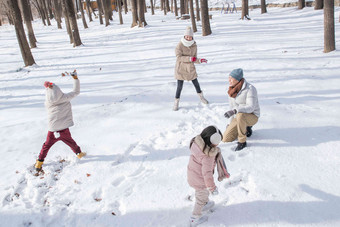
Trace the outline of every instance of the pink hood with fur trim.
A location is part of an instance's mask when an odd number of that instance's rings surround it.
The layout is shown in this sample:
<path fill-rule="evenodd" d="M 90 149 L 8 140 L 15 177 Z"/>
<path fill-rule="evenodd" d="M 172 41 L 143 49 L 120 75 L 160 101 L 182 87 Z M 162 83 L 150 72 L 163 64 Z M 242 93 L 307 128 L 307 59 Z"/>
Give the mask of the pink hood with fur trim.
<path fill-rule="evenodd" d="M 208 188 L 211 191 L 215 189 L 215 185 L 213 176 L 213 172 L 215 165 L 215 158 L 217 154 L 221 150 L 217 147 L 211 148 L 207 146 L 203 151 L 205 145 L 204 141 L 200 135 L 195 137 L 195 138 L 190 150 L 191 150 L 191 153 L 187 170 L 187 178 L 189 185 L 195 189 L 204 189 Z"/>

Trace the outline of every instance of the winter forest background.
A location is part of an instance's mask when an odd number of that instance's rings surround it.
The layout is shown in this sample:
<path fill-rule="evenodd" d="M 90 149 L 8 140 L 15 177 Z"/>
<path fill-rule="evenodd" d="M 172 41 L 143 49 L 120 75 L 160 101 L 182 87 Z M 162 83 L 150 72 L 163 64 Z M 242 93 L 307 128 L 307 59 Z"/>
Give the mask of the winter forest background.
<path fill-rule="evenodd" d="M 190 154 L 188 147 L 190 140 L 208 125 L 217 125 L 222 132 L 228 123 L 223 114 L 228 108 L 227 88 L 229 71 L 242 67 L 247 80 L 257 87 L 261 109 L 261 116 L 245 149 L 240 152 L 234 152 L 235 143 L 219 144 L 231 177 L 221 182 L 215 181 L 221 194 L 210 198 L 216 202 L 216 209 L 203 226 L 340 226 L 340 192 L 340 119 L 340 79 L 339 28 L 339 1 L 250 0 L 150 1 L 133 0 L 111 1 L 103 0 L 95 1 L 101 10 L 85 8 L 84 1 L 60 0 L 0 0 L 0 167 L 0 226 L 187 226 L 193 206 L 193 191 L 186 182 L 186 168 Z M 71 91 L 73 78 L 60 76 L 77 68 L 82 92 L 72 102 L 74 126 L 70 128 L 72 136 L 88 155 L 79 161 L 65 144 L 57 143 L 51 149 L 43 166 L 45 174 L 37 177 L 32 174 L 33 166 L 47 134 L 47 114 L 44 106 L 45 90 L 43 83 L 48 80 L 58 84 L 64 92 Z M 188 82 L 184 83 L 179 112 L 172 111 L 176 85 L 174 77 L 175 55 L 174 50 L 188 25 L 197 28 L 194 37 L 198 46 L 198 57 L 207 58 L 209 63 L 196 66 L 201 87 L 210 104 L 201 104 L 192 84 Z"/>

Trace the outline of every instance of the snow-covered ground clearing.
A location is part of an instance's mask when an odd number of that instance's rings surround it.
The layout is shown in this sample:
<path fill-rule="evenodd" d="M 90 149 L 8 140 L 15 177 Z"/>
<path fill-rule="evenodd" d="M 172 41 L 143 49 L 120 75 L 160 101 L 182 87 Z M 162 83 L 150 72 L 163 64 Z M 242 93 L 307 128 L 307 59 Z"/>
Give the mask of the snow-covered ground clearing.
<path fill-rule="evenodd" d="M 176 82 L 173 75 L 175 62 L 174 50 L 189 22 L 174 19 L 173 15 L 164 16 L 158 11 L 156 16 L 146 15 L 149 27 L 130 29 L 131 15 L 124 16 L 124 25 L 120 26 L 116 14 L 113 24 L 106 28 L 96 21 L 89 24 L 89 29 L 84 30 L 79 20 L 80 33 L 84 46 L 75 48 L 68 44 L 66 30 L 57 30 L 55 25 L 44 28 L 39 20 L 34 23 L 39 47 L 32 52 L 38 65 L 24 68 L 13 29 L 8 26 L 0 27 L 0 46 L 2 61 L 0 65 L 0 142 L 1 152 L 0 189 L 0 225 L 9 226 L 185 226 L 195 203 L 185 198 L 193 193 L 186 181 L 186 167 L 189 157 L 188 142 L 205 127 L 214 124 L 224 131 L 227 121 L 222 115 L 228 109 L 227 88 L 228 73 L 234 68 L 243 67 L 247 80 L 257 87 L 261 109 L 261 117 L 248 141 L 249 147 L 238 153 L 233 152 L 234 143 L 220 145 L 231 176 L 229 180 L 217 184 L 220 194 L 212 199 L 217 203 L 217 209 L 203 226 L 340 226 L 340 180 L 340 122 L 339 117 L 340 105 L 340 51 L 323 54 L 323 12 L 307 8 L 300 10 L 293 8 L 270 8 L 268 14 L 260 14 L 260 10 L 251 11 L 251 21 L 239 21 L 240 14 L 222 14 L 213 11 L 212 36 L 202 37 L 200 31 L 195 34 L 199 57 L 208 58 L 208 64 L 197 65 L 201 88 L 211 104 L 206 106 L 200 103 L 192 83 L 185 82 L 178 113 L 172 111 Z M 35 177 L 30 172 L 47 134 L 47 118 L 44 106 L 44 81 L 49 80 L 59 85 L 64 92 L 72 89 L 72 78 L 61 78 L 60 73 L 77 68 L 81 84 L 81 94 L 72 101 L 75 126 L 70 129 L 73 137 L 88 156 L 79 161 L 64 143 L 54 144 L 44 163 L 45 176 Z M 336 21 L 336 33 L 340 29 Z M 340 47 L 339 34 L 336 39 Z M 336 17 L 340 11 L 336 7 Z"/>

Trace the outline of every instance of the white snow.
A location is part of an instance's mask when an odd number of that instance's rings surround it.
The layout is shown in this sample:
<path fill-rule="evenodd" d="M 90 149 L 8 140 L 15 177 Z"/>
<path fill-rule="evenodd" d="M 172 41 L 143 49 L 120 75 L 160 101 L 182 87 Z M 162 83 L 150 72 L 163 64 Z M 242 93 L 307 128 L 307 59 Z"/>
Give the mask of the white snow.
<path fill-rule="evenodd" d="M 227 7 L 228 3 L 231 8 L 232 8 L 235 3 L 236 8 L 237 7 L 242 7 L 242 0 L 208 0 L 209 4 L 209 7 Z M 283 4 L 292 3 L 296 3 L 299 1 L 297 0 L 267 0 L 265 1 L 267 5 L 270 4 Z M 261 0 L 248 0 L 248 5 L 251 6 L 260 6 L 261 4 Z M 312 0 L 305 0 L 305 2 L 310 2 L 314 0 Z"/>
<path fill-rule="evenodd" d="M 153 17 L 148 11 L 146 18 L 149 25 L 145 28 L 131 28 L 131 14 L 124 15 L 124 25 L 119 25 L 118 15 L 114 14 L 114 22 L 108 27 L 99 24 L 98 20 L 89 23 L 89 29 L 84 30 L 79 19 L 80 36 L 84 45 L 73 49 L 65 30 L 58 30 L 54 20 L 52 26 L 44 27 L 39 19 L 33 23 L 39 47 L 32 50 L 37 65 L 24 68 L 13 26 L 0 26 L 0 145 L 1 149 L 0 190 L 0 226 L 186 226 L 195 202 L 186 199 L 195 192 L 186 183 L 186 168 L 189 156 L 188 142 L 208 125 L 217 125 L 223 132 L 227 122 L 223 115 L 228 110 L 227 85 L 228 74 L 233 68 L 243 67 L 247 80 L 257 87 L 261 109 L 261 116 L 252 136 L 248 141 L 249 146 L 240 152 L 234 153 L 235 143 L 220 144 L 231 178 L 222 182 L 215 181 L 221 194 L 212 198 L 216 203 L 216 210 L 203 226 L 340 226 L 340 220 L 340 119 L 340 51 L 323 54 L 323 11 L 309 7 L 302 10 L 294 8 L 268 8 L 268 14 L 261 14 L 259 8 L 250 12 L 251 21 L 239 20 L 240 14 L 222 14 L 214 11 L 211 23 L 213 35 L 202 37 L 200 22 L 195 37 L 198 47 L 198 55 L 208 59 L 208 64 L 197 65 L 200 85 L 210 105 L 201 104 L 192 83 L 184 83 L 179 112 L 172 111 L 176 85 L 174 77 L 175 54 L 174 49 L 190 21 L 175 20 L 173 13 L 165 16 L 158 10 Z M 70 128 L 73 138 L 88 155 L 79 161 L 69 148 L 60 141 L 52 147 L 43 166 L 46 175 L 37 178 L 30 173 L 47 134 L 47 114 L 44 107 L 44 81 L 49 80 L 59 85 L 64 92 L 72 90 L 72 78 L 61 78 L 60 73 L 77 69 L 81 84 L 81 94 L 72 101 L 75 126 Z M 339 7 L 336 7 L 336 44 L 339 49 Z"/>

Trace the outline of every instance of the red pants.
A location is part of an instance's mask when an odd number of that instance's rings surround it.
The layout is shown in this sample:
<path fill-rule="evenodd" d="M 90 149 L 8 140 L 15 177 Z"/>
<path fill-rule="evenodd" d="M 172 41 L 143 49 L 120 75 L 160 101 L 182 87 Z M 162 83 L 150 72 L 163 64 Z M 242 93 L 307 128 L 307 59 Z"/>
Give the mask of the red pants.
<path fill-rule="evenodd" d="M 48 131 L 47 138 L 44 144 L 43 145 L 39 155 L 39 161 L 44 161 L 45 157 L 46 157 L 49 150 L 56 142 L 60 140 L 62 141 L 70 147 L 75 154 L 77 154 L 81 152 L 81 150 L 79 146 L 76 143 L 71 136 L 69 129 L 68 128 L 57 132 L 61 135 L 57 138 L 55 137 L 54 132 Z"/>

